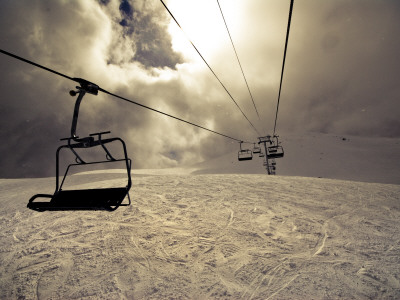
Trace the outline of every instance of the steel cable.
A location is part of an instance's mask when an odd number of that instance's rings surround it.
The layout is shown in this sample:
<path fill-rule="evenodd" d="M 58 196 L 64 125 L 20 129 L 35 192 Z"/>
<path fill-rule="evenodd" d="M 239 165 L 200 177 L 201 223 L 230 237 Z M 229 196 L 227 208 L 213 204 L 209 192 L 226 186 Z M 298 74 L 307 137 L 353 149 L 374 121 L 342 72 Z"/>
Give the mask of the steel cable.
<path fill-rule="evenodd" d="M 289 13 L 287 30 L 286 37 L 284 52 L 282 67 L 281 74 L 279 90 L 275 118 L 273 135 L 275 135 L 276 131 L 277 120 L 281 93 L 283 77 L 285 64 L 287 50 L 289 34 L 290 30 L 291 20 L 292 15 L 293 7 L 294 0 L 291 0 L 290 4 Z"/>
<path fill-rule="evenodd" d="M 194 44 L 189 38 L 177 20 L 169 9 L 166 5 L 163 0 L 160 0 L 160 1 L 177 25 L 182 31 L 185 35 L 193 47 L 213 74 L 219 82 L 226 92 L 231 99 L 252 127 L 258 135 L 259 136 L 261 135 L 253 124 L 245 114 L 233 97 L 231 94 L 222 82 L 202 55 Z"/>
<path fill-rule="evenodd" d="M 258 111 L 252 94 L 249 87 L 248 82 L 244 73 L 244 71 L 241 64 L 232 38 L 226 21 L 220 4 L 219 1 L 220 0 L 217 0 L 218 5 L 226 28 L 231 42 L 233 48 L 238 62 L 240 68 L 245 82 L 249 93 L 254 107 L 258 117 L 261 122 L 260 116 Z"/>
<path fill-rule="evenodd" d="M 180 121 L 185 123 L 219 135 L 239 142 L 243 140 L 238 139 L 204 127 L 191 122 L 180 118 L 150 107 L 145 105 L 129 99 L 115 94 L 105 90 L 99 87 L 99 91 L 109 95 L 128 102 L 150 110 L 169 117 Z M 0 48 L 0 52 L 4 54 L 32 65 L 50 72 L 75 82 L 80 82 L 75 78 L 71 77 L 46 67 L 16 55 L 1 49 Z"/>

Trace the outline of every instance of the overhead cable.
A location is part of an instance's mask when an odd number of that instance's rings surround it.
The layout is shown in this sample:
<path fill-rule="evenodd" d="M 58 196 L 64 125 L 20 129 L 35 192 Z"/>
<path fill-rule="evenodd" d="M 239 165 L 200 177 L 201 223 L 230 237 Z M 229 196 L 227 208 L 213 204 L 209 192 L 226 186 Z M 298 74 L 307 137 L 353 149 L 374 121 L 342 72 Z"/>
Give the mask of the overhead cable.
<path fill-rule="evenodd" d="M 281 73 L 280 83 L 276 111 L 274 126 L 274 131 L 273 135 L 275 135 L 276 129 L 277 119 L 280 101 L 280 100 L 282 85 L 284 71 L 286 56 L 288 43 L 290 28 L 294 0 L 291 0 L 290 4 L 289 13 L 287 30 L 286 37 L 284 52 L 282 68 Z"/>
<path fill-rule="evenodd" d="M 41 68 L 45 70 L 60 76 L 66 78 L 70 80 L 73 80 L 73 78 L 66 75 L 53 70 L 26 59 L 11 53 L 0 49 L 0 52 L 7 55 L 35 66 L 39 68 Z"/>
<path fill-rule="evenodd" d="M 172 13 L 166 5 L 163 0 L 159 0 L 163 5 L 172 18 L 185 35 L 193 47 L 213 74 L 219 82 L 231 99 L 252 127 L 256 132 L 259 137 L 261 135 L 253 124 L 248 118 L 238 104 L 225 86 L 216 74 L 197 48 L 187 35 Z"/>
<path fill-rule="evenodd" d="M 233 48 L 239 65 L 245 82 L 249 93 L 254 107 L 258 117 L 261 122 L 260 116 L 257 109 L 256 105 L 249 86 L 245 75 L 241 64 L 232 38 L 226 21 L 220 4 L 219 1 L 220 0 L 217 0 L 218 5 L 226 28 Z"/>
<path fill-rule="evenodd" d="M 221 133 L 207 128 L 185 120 L 180 118 L 150 107 L 145 105 L 129 99 L 115 94 L 107 91 L 99 87 L 99 91 L 117 98 L 139 106 L 169 117 L 185 123 L 219 135 L 236 141 L 240 142 L 241 140 Z M 79 82 L 78 78 L 74 78 L 61 73 L 31 61 L 11 53 L 4 50 L 0 49 L 0 52 L 4 54 L 12 57 L 45 70 L 55 74 L 62 77 L 66 78 L 75 82 Z"/>

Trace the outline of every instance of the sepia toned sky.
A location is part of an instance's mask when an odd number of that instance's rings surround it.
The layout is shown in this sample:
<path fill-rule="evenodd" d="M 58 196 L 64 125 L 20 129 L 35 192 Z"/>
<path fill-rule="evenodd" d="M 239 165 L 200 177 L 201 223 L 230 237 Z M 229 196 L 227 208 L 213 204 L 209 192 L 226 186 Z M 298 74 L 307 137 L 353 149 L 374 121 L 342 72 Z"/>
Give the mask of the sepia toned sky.
<path fill-rule="evenodd" d="M 72 1 L 50 0 L 1 0 L 0 5 L 0 48 L 72 77 L 80 77 L 95 83 L 106 90 L 175 116 L 241 140 L 256 141 L 258 136 L 189 42 L 188 36 L 261 134 L 272 133 L 276 107 L 290 1 L 274 0 L 219 0 L 260 117 L 256 113 L 243 78 L 216 0 L 169 0 L 164 1 L 186 33 L 181 31 L 159 0 L 78 0 Z M 395 0 L 295 0 L 276 132 L 282 136 L 289 132 L 317 132 L 376 137 L 400 137 L 400 86 L 399 81 L 400 59 L 400 3 Z M 60 145 L 59 139 L 69 135 L 75 99 L 67 94 L 77 83 L 0 54 L 0 177 L 54 176 L 55 149 Z M 237 142 L 191 126 L 99 92 L 98 96 L 87 95 L 82 102 L 77 133 L 81 136 L 94 132 L 109 130 L 126 141 L 134 168 L 172 167 L 206 160 L 238 148 Z"/>

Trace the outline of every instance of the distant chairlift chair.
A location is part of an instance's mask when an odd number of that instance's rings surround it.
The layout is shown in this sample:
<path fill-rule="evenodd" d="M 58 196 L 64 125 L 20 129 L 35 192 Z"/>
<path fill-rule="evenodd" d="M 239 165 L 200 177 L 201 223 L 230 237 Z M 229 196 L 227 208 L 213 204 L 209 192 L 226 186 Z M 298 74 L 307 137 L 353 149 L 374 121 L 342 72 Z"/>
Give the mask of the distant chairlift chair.
<path fill-rule="evenodd" d="M 255 142 L 254 144 L 253 151 L 253 153 L 261 153 L 261 149 L 259 145 L 258 147 Z"/>
<path fill-rule="evenodd" d="M 131 186 L 131 161 L 128 157 L 125 143 L 122 139 L 117 137 L 104 139 L 103 135 L 110 133 L 109 131 L 90 134 L 88 137 L 79 138 L 76 134 L 76 130 L 78 118 L 80 103 L 86 93 L 98 95 L 99 86 L 80 78 L 73 79 L 81 85 L 76 87 L 79 90 L 70 92 L 71 96 L 78 95 L 75 105 L 71 129 L 71 137 L 60 139 L 67 141 L 65 145 L 58 147 L 56 154 L 56 188 L 53 195 L 45 194 L 38 194 L 33 196 L 29 201 L 27 207 L 33 210 L 39 211 L 54 210 L 105 210 L 112 211 L 116 209 L 120 206 L 126 206 L 131 204 L 129 193 Z M 112 163 L 114 162 L 124 162 L 127 176 L 127 182 L 126 186 L 120 187 L 71 190 L 63 190 L 62 188 L 68 172 L 71 166 L 78 166 L 105 163 Z M 76 151 L 76 149 L 94 148 L 92 147 L 101 147 L 105 153 L 106 160 L 101 161 L 85 162 L 82 158 Z M 59 164 L 60 150 L 64 148 L 70 149 L 75 157 L 76 163 L 69 164 L 60 185 L 59 181 Z M 106 144 L 119 141 L 122 145 L 124 157 L 116 160 L 111 154 Z M 50 198 L 50 201 L 40 202 L 35 200 L 38 198 Z M 122 203 L 126 196 L 128 196 L 128 203 Z"/>
<path fill-rule="evenodd" d="M 238 153 L 238 159 L 239 161 L 252 160 L 253 156 L 252 151 L 249 149 L 242 149 L 242 144 L 243 142 L 241 140 L 240 145 L 240 149 Z"/>
<path fill-rule="evenodd" d="M 275 141 L 272 146 L 269 146 L 267 152 L 267 157 L 270 159 L 280 158 L 284 156 L 284 152 L 283 148 L 280 144 L 278 140 L 278 135 L 274 135 Z"/>

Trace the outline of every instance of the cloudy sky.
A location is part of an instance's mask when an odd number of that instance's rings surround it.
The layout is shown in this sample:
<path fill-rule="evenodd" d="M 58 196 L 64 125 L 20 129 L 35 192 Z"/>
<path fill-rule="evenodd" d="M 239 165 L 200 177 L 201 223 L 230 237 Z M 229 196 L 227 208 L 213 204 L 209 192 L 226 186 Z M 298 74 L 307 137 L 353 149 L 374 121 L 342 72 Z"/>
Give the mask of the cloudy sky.
<path fill-rule="evenodd" d="M 70 76 L 84 78 L 111 92 L 241 140 L 256 141 L 257 134 L 188 41 L 187 36 L 193 42 L 259 132 L 272 134 L 290 1 L 274 0 L 219 0 L 261 119 L 257 116 L 239 67 L 216 0 L 169 0 L 165 2 L 186 33 L 182 33 L 159 0 L 78 0 L 74 1 L 48 0 L 0 0 L 0 48 L 26 58 Z M 295 0 L 277 127 L 277 133 L 314 132 L 366 136 L 400 137 L 399 99 L 400 41 L 400 2 L 395 0 Z M 0 54 L 0 126 L 0 177 L 53 176 L 55 151 L 60 144 L 59 139 L 69 135 L 75 99 L 67 93 L 77 85 L 69 80 Z M 94 132 L 109 130 L 126 141 L 134 168 L 172 167 L 208 159 L 239 148 L 237 142 L 188 125 L 99 92 L 98 96 L 86 95 L 82 103 L 77 133 L 81 136 Z"/>

